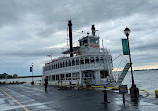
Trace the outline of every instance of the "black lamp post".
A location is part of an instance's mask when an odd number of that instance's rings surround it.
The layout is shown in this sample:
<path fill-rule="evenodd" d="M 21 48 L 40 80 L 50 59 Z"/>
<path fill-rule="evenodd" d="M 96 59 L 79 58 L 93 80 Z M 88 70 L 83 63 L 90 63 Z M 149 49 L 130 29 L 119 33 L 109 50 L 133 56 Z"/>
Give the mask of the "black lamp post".
<path fill-rule="evenodd" d="M 134 85 L 134 80 L 132 67 L 131 56 L 130 52 L 129 39 L 130 29 L 126 27 L 124 31 L 124 32 L 127 37 L 128 46 L 129 52 L 129 58 L 130 62 L 131 74 L 132 84 L 132 88 Z"/>
<path fill-rule="evenodd" d="M 128 46 L 129 52 L 129 57 L 130 63 L 131 73 L 132 85 L 130 89 L 130 91 L 131 97 L 138 98 L 139 92 L 138 87 L 137 89 L 135 83 L 134 85 L 134 80 L 132 66 L 131 55 L 130 50 L 129 39 L 130 29 L 126 27 L 124 31 L 124 32 L 127 37 Z"/>
<path fill-rule="evenodd" d="M 33 66 L 34 64 L 32 62 L 32 85 L 34 85 L 33 76 Z"/>

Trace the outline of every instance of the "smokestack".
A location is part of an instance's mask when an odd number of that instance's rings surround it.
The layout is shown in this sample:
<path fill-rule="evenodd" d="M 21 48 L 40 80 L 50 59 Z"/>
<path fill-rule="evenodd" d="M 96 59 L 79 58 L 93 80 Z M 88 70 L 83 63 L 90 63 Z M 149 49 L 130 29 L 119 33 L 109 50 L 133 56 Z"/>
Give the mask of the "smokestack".
<path fill-rule="evenodd" d="M 73 48 L 72 44 L 73 46 L 72 41 L 72 25 L 71 20 L 68 21 L 69 31 L 69 36 L 70 48 L 70 57 L 73 57 Z"/>

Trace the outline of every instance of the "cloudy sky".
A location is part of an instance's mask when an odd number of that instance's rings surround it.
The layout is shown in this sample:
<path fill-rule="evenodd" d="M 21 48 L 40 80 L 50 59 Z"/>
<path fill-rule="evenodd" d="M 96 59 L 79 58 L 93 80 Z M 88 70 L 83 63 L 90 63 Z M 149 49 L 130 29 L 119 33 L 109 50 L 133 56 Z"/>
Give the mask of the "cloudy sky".
<path fill-rule="evenodd" d="M 34 65 L 34 75 L 42 75 L 42 68 L 45 62 L 51 60 L 46 56 L 52 52 L 54 58 L 61 56 L 61 48 L 66 45 L 67 33 L 67 25 L 68 19 L 71 19 L 73 24 L 73 41 L 77 41 L 82 36 L 79 32 L 84 31 L 85 33 L 90 31 L 91 25 L 94 24 L 97 30 L 97 34 L 104 43 L 104 47 L 109 48 L 114 59 L 122 53 L 121 38 L 126 38 L 123 32 L 126 26 L 131 29 L 130 38 L 130 43 L 132 58 L 133 66 L 137 66 L 139 68 L 146 66 L 153 66 L 158 68 L 158 30 L 158 1 L 154 0 L 87 0 L 0 0 L 0 67 L 0 73 L 5 73 L 12 74 L 16 73 L 21 76 L 26 75 L 31 75 L 29 68 L 33 61 Z M 128 61 L 128 57 L 124 56 L 120 56 L 117 60 L 114 61 L 114 67 L 118 67 L 118 63 L 125 57 Z"/>

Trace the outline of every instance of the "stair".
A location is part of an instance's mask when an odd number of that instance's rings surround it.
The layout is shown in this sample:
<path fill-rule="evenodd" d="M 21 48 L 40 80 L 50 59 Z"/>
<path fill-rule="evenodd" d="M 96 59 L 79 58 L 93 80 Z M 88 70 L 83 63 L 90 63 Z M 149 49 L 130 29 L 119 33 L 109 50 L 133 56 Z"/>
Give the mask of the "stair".
<path fill-rule="evenodd" d="M 117 82 L 116 83 L 118 86 L 121 85 L 121 84 L 124 79 L 124 78 L 126 75 L 130 67 L 130 63 L 127 63 L 122 72 Z"/>

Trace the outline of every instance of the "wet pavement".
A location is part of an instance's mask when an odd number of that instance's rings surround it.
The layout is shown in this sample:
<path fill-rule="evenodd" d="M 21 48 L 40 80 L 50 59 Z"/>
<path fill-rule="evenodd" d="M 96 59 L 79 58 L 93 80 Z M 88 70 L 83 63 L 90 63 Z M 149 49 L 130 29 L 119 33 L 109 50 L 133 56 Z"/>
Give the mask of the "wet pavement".
<path fill-rule="evenodd" d="M 42 86 L 23 84 L 24 85 L 19 84 L 21 85 L 0 85 L 0 111 L 105 111 L 103 110 L 110 111 L 149 111 L 149 110 L 153 111 L 157 111 L 158 109 L 158 99 L 154 97 L 148 97 L 140 96 L 139 100 L 136 102 L 132 102 L 128 94 L 127 93 L 125 97 L 126 101 L 125 105 L 123 104 L 122 100 L 122 96 L 120 93 L 119 95 L 117 91 L 108 91 L 108 101 L 110 101 L 110 103 L 104 104 L 103 92 L 101 92 L 90 90 L 79 90 L 81 91 L 75 90 L 60 90 L 55 86 L 49 86 L 47 92 L 44 91 L 44 87 Z"/>

